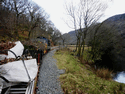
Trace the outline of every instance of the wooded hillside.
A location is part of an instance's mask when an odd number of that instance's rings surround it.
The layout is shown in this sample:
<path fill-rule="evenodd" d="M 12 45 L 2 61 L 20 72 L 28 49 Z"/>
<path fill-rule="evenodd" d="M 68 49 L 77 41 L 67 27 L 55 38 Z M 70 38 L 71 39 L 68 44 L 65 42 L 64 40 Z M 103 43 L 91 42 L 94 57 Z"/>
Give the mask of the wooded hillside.
<path fill-rule="evenodd" d="M 45 10 L 34 2 L 29 0 L 3 0 L 1 1 L 0 2 L 0 40 L 4 40 L 2 41 L 9 40 L 27 40 L 31 38 L 34 38 L 40 36 L 46 37 L 46 38 L 54 40 L 56 38 L 58 38 L 59 37 L 54 35 L 60 35 L 60 31 L 54 26 L 53 22 L 49 19 L 49 15 L 45 12 Z M 57 42 L 53 42 L 55 43 Z"/>

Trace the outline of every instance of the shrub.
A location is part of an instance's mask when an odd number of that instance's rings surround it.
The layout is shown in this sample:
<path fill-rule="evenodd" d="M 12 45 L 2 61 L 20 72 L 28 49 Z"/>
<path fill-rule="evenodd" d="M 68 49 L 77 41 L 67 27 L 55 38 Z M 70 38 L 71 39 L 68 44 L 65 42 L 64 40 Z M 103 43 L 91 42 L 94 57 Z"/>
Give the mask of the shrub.
<path fill-rule="evenodd" d="M 112 71 L 109 71 L 111 70 L 104 68 L 100 68 L 102 69 L 97 69 L 96 71 L 96 75 L 99 77 L 106 79 L 107 79 L 107 80 L 112 78 L 111 73 L 112 75 Z"/>

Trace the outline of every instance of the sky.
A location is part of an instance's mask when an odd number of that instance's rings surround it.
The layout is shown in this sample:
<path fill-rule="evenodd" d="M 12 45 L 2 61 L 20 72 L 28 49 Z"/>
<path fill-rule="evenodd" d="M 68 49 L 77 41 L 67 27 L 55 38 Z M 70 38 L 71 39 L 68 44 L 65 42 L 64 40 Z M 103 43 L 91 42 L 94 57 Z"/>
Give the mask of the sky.
<path fill-rule="evenodd" d="M 50 19 L 54 24 L 57 29 L 59 29 L 62 34 L 67 33 L 73 30 L 73 29 L 69 27 L 66 23 L 67 15 L 65 11 L 64 5 L 66 0 L 33 0 L 35 2 L 45 10 L 45 12 L 49 14 L 50 15 Z M 110 1 L 108 4 L 109 6 L 106 10 L 103 17 L 102 17 L 100 21 L 102 21 L 108 18 L 109 17 L 113 16 L 114 15 L 125 13 L 125 7 L 124 3 L 125 5 L 125 0 L 112 0 L 112 4 Z M 71 0 L 74 1 L 77 3 L 77 1 L 75 0 Z M 67 0 L 68 1 L 70 0 Z"/>

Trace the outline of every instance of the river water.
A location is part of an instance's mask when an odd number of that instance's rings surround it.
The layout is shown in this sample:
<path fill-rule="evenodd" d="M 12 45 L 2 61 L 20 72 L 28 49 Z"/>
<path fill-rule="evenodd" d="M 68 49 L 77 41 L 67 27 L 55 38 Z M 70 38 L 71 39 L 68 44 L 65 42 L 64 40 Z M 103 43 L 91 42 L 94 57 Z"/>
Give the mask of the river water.
<path fill-rule="evenodd" d="M 125 71 L 121 71 L 123 72 L 118 72 L 114 78 L 114 80 L 120 83 L 125 83 Z"/>

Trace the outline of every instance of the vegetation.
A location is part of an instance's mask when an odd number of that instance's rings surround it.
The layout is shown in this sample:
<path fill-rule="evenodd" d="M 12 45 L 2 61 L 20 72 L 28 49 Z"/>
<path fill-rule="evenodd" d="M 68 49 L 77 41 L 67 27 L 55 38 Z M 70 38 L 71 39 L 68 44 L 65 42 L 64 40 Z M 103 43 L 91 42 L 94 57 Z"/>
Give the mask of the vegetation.
<path fill-rule="evenodd" d="M 104 2 L 102 2 L 99 0 L 80 0 L 79 3 L 80 4 L 75 5 L 72 3 L 71 3 L 68 5 L 66 5 L 66 10 L 71 22 L 73 22 L 70 25 L 70 27 L 74 28 L 76 35 L 77 39 L 76 50 L 78 49 L 78 56 L 82 58 L 83 59 L 84 48 L 86 43 L 85 42 L 86 38 L 88 34 L 90 24 L 91 26 L 92 24 L 97 22 L 103 14 L 103 13 L 107 6 Z"/>
<path fill-rule="evenodd" d="M 0 46 L 0 50 L 6 50 L 11 48 L 15 46 L 15 43 L 13 42 L 8 42 L 6 43 L 1 43 Z"/>
<path fill-rule="evenodd" d="M 82 61 L 86 61 L 88 62 L 85 56 L 86 52 L 85 47 L 86 44 L 89 47 L 91 47 L 91 49 L 89 52 L 88 57 L 91 58 L 92 64 L 93 62 L 96 66 L 108 68 L 112 70 L 116 70 L 120 71 L 124 69 L 121 65 L 125 65 L 123 64 L 124 60 L 123 58 L 124 56 L 124 51 L 123 53 L 124 43 L 123 38 L 120 36 L 124 36 L 124 32 L 123 27 L 125 25 L 119 25 L 119 23 L 119 22 L 123 20 L 124 16 L 124 15 L 118 17 L 119 20 L 117 21 L 118 23 L 114 23 L 116 20 L 111 20 L 112 24 L 111 22 L 110 24 L 110 20 L 107 22 L 105 21 L 101 23 L 97 23 L 100 18 L 103 14 L 103 13 L 107 6 L 105 3 L 98 0 L 92 0 L 94 1 L 88 0 L 80 0 L 80 4 L 74 4 L 73 2 L 68 5 L 67 3 L 66 7 L 66 11 L 68 15 L 70 20 L 68 24 L 68 21 L 67 23 L 70 27 L 74 28 L 75 33 L 77 42 L 76 47 L 77 55 L 80 59 Z M 118 61 L 123 62 L 117 66 Z M 118 30 L 121 28 L 122 26 L 122 30 Z M 114 17 L 111 19 L 115 19 Z M 73 23 L 70 23 L 71 22 Z M 109 62 L 111 63 L 108 63 Z"/>
<path fill-rule="evenodd" d="M 88 36 L 88 45 L 91 46 L 91 50 L 89 52 L 91 56 L 93 61 L 97 66 L 104 67 L 114 70 L 115 70 L 115 66 L 114 65 L 117 61 L 116 62 L 117 58 L 117 57 L 122 48 L 123 39 L 121 37 L 118 33 L 118 32 L 115 27 L 109 27 L 111 26 L 104 24 L 106 23 L 100 23 L 96 24 L 92 26 L 89 27 L 93 29 L 91 30 L 90 28 L 90 34 Z M 107 61 L 108 59 L 108 63 Z"/>
<path fill-rule="evenodd" d="M 96 72 L 96 74 L 94 73 L 93 72 L 92 68 L 87 64 L 83 64 L 79 61 L 77 57 L 73 57 L 75 56 L 71 54 L 73 53 L 65 49 L 64 49 L 56 52 L 54 57 L 57 59 L 57 64 L 59 69 L 65 69 L 66 71 L 66 73 L 61 75 L 60 77 L 61 85 L 63 89 L 65 94 L 86 94 L 84 93 L 91 94 L 123 94 L 125 93 L 125 84 L 119 83 L 112 80 L 110 74 L 112 72 L 110 72 L 106 69 L 101 69 Z M 99 77 L 96 76 L 98 75 Z M 109 75 L 107 75 L 108 73 Z"/>
<path fill-rule="evenodd" d="M 112 76 L 111 77 L 112 71 L 108 70 L 110 69 L 100 68 L 102 69 L 97 69 L 95 72 L 97 76 L 105 79 L 110 79 Z"/>
<path fill-rule="evenodd" d="M 53 41 L 55 45 L 58 42 L 53 39 L 58 39 L 60 35 L 60 32 L 49 19 L 49 15 L 45 12 L 43 8 L 38 5 L 34 2 L 30 0 L 3 0 L 1 1 L 0 2 L 0 35 L 0 41 L 2 40 L 6 41 L 7 40 L 12 40 L 10 41 L 17 40 L 27 40 L 31 38 L 42 36 L 48 38 L 46 39 L 54 40 Z"/>

